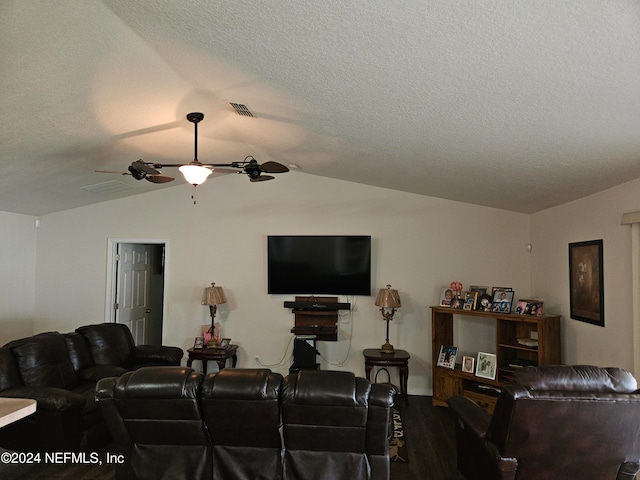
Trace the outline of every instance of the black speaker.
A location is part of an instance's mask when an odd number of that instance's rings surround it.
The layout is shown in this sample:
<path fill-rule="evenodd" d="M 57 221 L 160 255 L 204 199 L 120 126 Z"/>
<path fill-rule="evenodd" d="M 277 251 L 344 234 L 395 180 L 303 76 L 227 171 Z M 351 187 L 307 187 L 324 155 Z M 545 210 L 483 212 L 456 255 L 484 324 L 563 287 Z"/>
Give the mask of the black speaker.
<path fill-rule="evenodd" d="M 316 336 L 297 336 L 294 340 L 293 357 L 293 367 L 298 368 L 315 368 L 316 364 Z"/>

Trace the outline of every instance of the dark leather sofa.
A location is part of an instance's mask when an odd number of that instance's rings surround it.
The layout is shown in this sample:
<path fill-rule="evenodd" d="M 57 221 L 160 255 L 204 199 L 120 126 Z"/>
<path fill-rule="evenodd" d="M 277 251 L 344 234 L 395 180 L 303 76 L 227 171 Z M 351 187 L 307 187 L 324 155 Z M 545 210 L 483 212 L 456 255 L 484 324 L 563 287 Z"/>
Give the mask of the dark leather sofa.
<path fill-rule="evenodd" d="M 204 376 L 188 367 L 149 367 L 98 382 L 96 394 L 99 405 L 125 462 L 116 468 L 116 480 L 189 478 L 199 480 L 316 480 L 324 479 L 389 480 L 389 439 L 393 432 L 391 414 L 394 392 L 390 386 L 373 384 L 348 372 L 302 370 L 285 378 L 267 369 L 227 369 Z"/>
<path fill-rule="evenodd" d="M 106 323 L 80 327 L 72 333 L 47 332 L 9 342 L 0 349 L 0 397 L 18 397 L 35 399 L 38 407 L 33 415 L 0 429 L 0 447 L 18 451 L 93 451 L 105 446 L 111 438 L 95 401 L 95 384 L 100 378 L 118 376 L 144 365 L 179 365 L 183 355 L 182 349 L 176 347 L 154 346 L 135 346 L 131 333 L 125 324 Z"/>
<path fill-rule="evenodd" d="M 629 480 L 637 478 L 640 460 L 640 397 L 635 379 L 629 372 L 616 368 L 558 365 L 520 368 L 514 375 L 513 384 L 503 387 L 492 416 L 465 397 L 453 397 L 448 400 L 450 410 L 456 421 L 458 468 L 468 480 L 536 480 L 555 479 L 608 480 Z"/>

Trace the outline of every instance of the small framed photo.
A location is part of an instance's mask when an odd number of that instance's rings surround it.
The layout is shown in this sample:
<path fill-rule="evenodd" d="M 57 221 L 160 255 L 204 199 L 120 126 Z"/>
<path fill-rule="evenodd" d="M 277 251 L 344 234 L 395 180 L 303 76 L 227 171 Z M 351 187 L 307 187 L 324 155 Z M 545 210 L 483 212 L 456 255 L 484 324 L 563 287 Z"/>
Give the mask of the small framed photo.
<path fill-rule="evenodd" d="M 231 343 L 231 339 L 229 338 L 223 338 L 220 342 L 218 348 L 220 348 L 227 349 Z"/>
<path fill-rule="evenodd" d="M 437 366 L 452 369 L 454 369 L 456 360 L 457 352 L 457 347 L 453 346 L 449 346 L 441 345 L 437 362 Z"/>
<path fill-rule="evenodd" d="M 497 358 L 495 354 L 487 353 L 483 352 L 479 352 L 477 357 L 477 361 L 475 375 L 479 377 L 495 380 L 496 376 L 497 364 Z"/>
<path fill-rule="evenodd" d="M 467 373 L 474 374 L 475 358 L 471 356 L 463 356 L 462 369 L 463 372 Z"/>
<path fill-rule="evenodd" d="M 513 301 L 514 293 L 513 291 L 503 290 L 495 290 L 491 310 L 493 312 L 506 313 L 510 313 Z"/>
<path fill-rule="evenodd" d="M 478 298 L 478 292 L 474 291 L 469 291 L 464 293 L 464 302 L 463 309 L 466 310 L 475 310 L 476 308 L 477 296 Z"/>
<path fill-rule="evenodd" d="M 445 307 L 450 307 L 452 306 L 452 302 L 456 299 L 456 296 L 454 292 L 451 288 L 447 287 L 446 287 L 442 290 L 440 302 L 440 306 Z"/>
<path fill-rule="evenodd" d="M 204 337 L 202 336 L 198 336 L 200 337 L 195 337 L 193 349 L 200 349 L 204 348 Z"/>

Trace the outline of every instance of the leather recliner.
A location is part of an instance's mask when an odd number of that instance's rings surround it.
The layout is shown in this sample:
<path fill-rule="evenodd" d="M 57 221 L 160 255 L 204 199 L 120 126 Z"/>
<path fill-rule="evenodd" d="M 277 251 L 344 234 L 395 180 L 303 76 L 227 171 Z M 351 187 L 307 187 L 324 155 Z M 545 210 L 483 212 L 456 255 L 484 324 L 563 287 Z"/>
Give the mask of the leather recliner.
<path fill-rule="evenodd" d="M 326 372 L 314 370 L 302 370 L 296 375 L 287 376 L 283 385 L 282 400 L 283 435 L 285 451 L 283 476 L 285 480 L 306 480 L 343 478 L 352 480 L 389 479 L 389 441 L 392 430 L 391 407 L 393 403 L 393 391 L 389 385 L 371 384 L 365 379 L 357 377 L 352 372 Z"/>
<path fill-rule="evenodd" d="M 503 388 L 492 415 L 483 410 L 467 398 L 461 396 L 451 397 L 447 402 L 456 421 L 458 468 L 467 480 L 542 480 L 578 478 L 582 480 L 634 480 L 640 467 L 640 395 L 636 394 L 637 382 L 630 373 L 621 369 L 584 366 L 555 365 L 523 368 L 515 371 L 513 383 Z"/>
<path fill-rule="evenodd" d="M 280 374 L 271 372 L 267 369 L 225 369 L 217 373 L 210 373 L 204 381 L 201 396 L 202 412 L 213 444 L 213 478 L 223 480 L 277 480 L 281 478 L 282 464 L 282 449 L 280 433 L 281 422 L 280 409 L 280 391 L 283 378 Z"/>
<path fill-rule="evenodd" d="M 124 374 L 118 378 L 101 379 L 96 386 L 96 398 L 121 455 L 125 462 L 116 466 L 116 479 L 165 479 L 183 478 L 193 480 L 211 480 L 211 443 L 200 411 L 199 398 L 203 375 L 187 367 L 145 367 Z"/>

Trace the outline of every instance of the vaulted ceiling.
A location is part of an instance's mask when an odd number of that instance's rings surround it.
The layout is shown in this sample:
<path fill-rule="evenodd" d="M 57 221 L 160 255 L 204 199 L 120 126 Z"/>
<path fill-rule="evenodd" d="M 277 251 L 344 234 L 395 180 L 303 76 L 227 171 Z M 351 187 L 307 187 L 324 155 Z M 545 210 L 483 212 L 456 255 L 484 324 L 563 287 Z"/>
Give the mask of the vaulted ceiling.
<path fill-rule="evenodd" d="M 136 159 L 159 163 L 187 163 L 193 159 L 193 126 L 184 117 L 195 110 L 206 115 L 199 127 L 199 160 L 224 164 L 252 155 L 259 160 L 299 165 L 300 172 L 527 213 L 555 206 L 640 177 L 640 3 L 636 0 L 488 0 L 475 2 L 448 0 L 325 0 L 267 1 L 247 0 L 62 0 L 58 1 L 2 0 L 0 8 L 0 211 L 39 215 L 185 182 L 176 170 L 177 181 L 160 186 L 126 176 L 95 173 L 99 170 L 124 171 Z M 238 116 L 229 103 L 245 104 L 255 117 Z"/>

